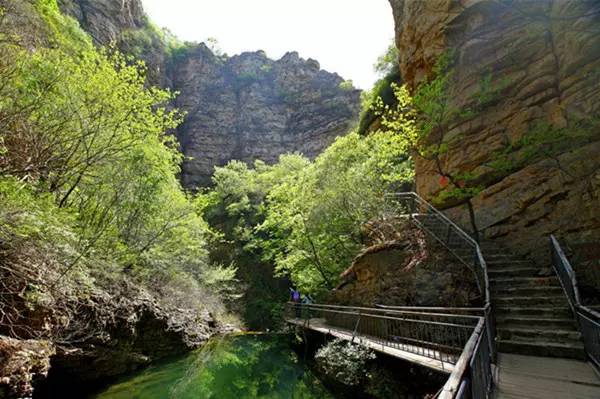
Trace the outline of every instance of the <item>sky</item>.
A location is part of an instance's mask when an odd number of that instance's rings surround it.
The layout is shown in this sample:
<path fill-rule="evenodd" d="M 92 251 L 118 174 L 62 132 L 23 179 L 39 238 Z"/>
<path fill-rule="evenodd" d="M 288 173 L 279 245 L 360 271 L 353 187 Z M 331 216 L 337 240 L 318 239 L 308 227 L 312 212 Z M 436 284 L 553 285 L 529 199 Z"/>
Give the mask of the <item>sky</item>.
<path fill-rule="evenodd" d="M 355 87 L 369 90 L 378 78 L 372 67 L 380 53 L 384 53 L 394 37 L 393 17 L 388 0 L 143 0 L 144 7 L 153 22 L 159 26 L 167 28 L 182 40 L 200 42 L 212 37 L 217 39 L 219 47 L 230 56 L 246 51 L 264 50 L 270 58 L 278 59 L 289 51 L 297 51 L 302 58 L 312 58 L 318 61 L 323 69 L 340 74 L 343 78 L 353 80 Z"/>

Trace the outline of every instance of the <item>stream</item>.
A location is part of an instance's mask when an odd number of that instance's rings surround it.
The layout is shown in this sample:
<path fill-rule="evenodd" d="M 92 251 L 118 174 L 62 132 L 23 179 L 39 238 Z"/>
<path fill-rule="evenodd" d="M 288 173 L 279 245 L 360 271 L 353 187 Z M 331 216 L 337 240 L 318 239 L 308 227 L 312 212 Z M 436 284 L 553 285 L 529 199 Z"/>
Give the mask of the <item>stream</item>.
<path fill-rule="evenodd" d="M 168 398 L 187 399 L 207 399 L 278 398 L 327 399 L 336 397 L 315 376 L 291 347 L 288 336 L 274 335 L 239 335 L 217 338 L 210 341 L 203 347 L 182 358 L 151 367 L 117 382 L 92 398 L 97 399 L 164 399 Z"/>

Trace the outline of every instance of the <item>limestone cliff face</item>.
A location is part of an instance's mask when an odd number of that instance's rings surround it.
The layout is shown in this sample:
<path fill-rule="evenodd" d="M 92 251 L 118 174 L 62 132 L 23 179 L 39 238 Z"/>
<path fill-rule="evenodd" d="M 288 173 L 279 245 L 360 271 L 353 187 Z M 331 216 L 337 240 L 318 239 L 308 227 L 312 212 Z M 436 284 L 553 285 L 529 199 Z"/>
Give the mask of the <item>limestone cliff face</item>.
<path fill-rule="evenodd" d="M 120 41 L 123 33 L 128 30 L 135 29 L 141 29 L 146 25 L 147 20 L 144 14 L 141 1 L 137 0 L 58 0 L 60 6 L 62 11 L 78 20 L 80 24 L 91 36 L 96 44 L 103 45 Z"/>
<path fill-rule="evenodd" d="M 600 247 L 600 130 L 598 123 L 600 108 L 600 4 L 595 1 L 561 0 L 534 1 L 442 0 L 428 1 L 390 0 L 396 21 L 396 41 L 401 55 L 400 66 L 403 79 L 413 90 L 430 75 L 439 55 L 451 51 L 454 71 L 452 106 L 468 108 L 486 76 L 502 90 L 497 98 L 479 108 L 477 114 L 452 123 L 443 137 L 450 149 L 441 159 L 442 168 L 449 173 L 469 172 L 479 177 L 476 183 L 484 189 L 473 199 L 478 227 L 488 237 L 504 240 L 515 249 L 525 252 L 547 245 L 544 239 L 553 232 L 574 246 Z M 515 161 L 525 157 L 521 144 L 540 130 L 540 125 L 549 132 L 560 131 L 568 136 L 558 151 L 548 149 L 549 144 L 540 144 L 536 151 L 542 155 L 522 164 Z M 442 190 L 443 180 L 433 162 L 420 159 L 416 161 L 417 191 L 430 199 Z M 492 166 L 499 153 L 505 153 L 517 165 L 500 172 Z M 457 208 L 450 211 L 454 217 L 466 219 L 465 210 Z M 584 138 L 575 135 L 582 130 Z"/>
<path fill-rule="evenodd" d="M 223 165 L 233 158 L 251 163 L 255 160 L 262 160 L 268 163 L 276 162 L 280 154 L 288 152 L 299 152 L 312 158 L 333 142 L 336 136 L 346 134 L 358 112 L 359 94 L 357 90 L 340 88 L 343 78 L 321 70 L 317 61 L 300 59 L 298 54 L 293 52 L 274 62 L 262 52 L 246 53 L 229 58 L 216 57 L 203 44 L 190 49 L 173 67 L 173 87 L 181 92 L 176 101 L 176 106 L 188 112 L 185 122 L 178 128 L 178 135 L 184 154 L 194 158 L 185 162 L 183 168 L 183 183 L 190 188 L 208 184 L 215 165 Z"/>
<path fill-rule="evenodd" d="M 336 74 L 321 70 L 318 62 L 312 59 L 304 60 L 295 52 L 290 52 L 277 61 L 267 58 L 264 52 L 244 53 L 233 57 L 217 56 L 203 44 L 187 45 L 175 52 L 168 51 L 164 43 L 152 32 L 139 0 L 60 0 L 63 11 L 75 17 L 86 31 L 90 32 L 97 44 L 102 45 L 114 42 L 125 52 L 140 56 L 148 65 L 150 82 L 180 93 L 174 105 L 187 113 L 184 123 L 176 131 L 186 159 L 183 166 L 182 180 L 185 187 L 192 188 L 208 185 L 215 166 L 221 166 L 234 159 L 251 163 L 258 159 L 273 164 L 282 153 L 299 152 L 312 158 L 332 143 L 336 136 L 346 134 L 358 118 L 360 95 L 358 90 L 339 87 L 344 80 Z"/>

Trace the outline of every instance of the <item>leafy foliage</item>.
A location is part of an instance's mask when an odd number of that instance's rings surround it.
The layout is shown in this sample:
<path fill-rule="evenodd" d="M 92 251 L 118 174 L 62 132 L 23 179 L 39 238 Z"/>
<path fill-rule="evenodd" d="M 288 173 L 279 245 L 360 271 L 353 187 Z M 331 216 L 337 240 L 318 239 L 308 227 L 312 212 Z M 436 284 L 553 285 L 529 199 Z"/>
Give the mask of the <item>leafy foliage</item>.
<path fill-rule="evenodd" d="M 73 278 L 75 272 L 95 278 L 110 275 L 110 279 L 130 278 L 152 288 L 166 300 L 196 306 L 202 306 L 229 294 L 236 270 L 210 264 L 206 247 L 209 231 L 192 197 L 183 191 L 177 178 L 182 159 L 175 137 L 167 133 L 182 121 L 182 113 L 168 108 L 174 94 L 167 91 L 146 87 L 145 68 L 141 62 L 134 62 L 114 50 L 95 50 L 89 40 L 80 40 L 81 33 L 72 34 L 72 21 L 61 15 L 54 0 L 41 0 L 37 3 L 49 25 L 55 31 L 56 42 L 53 48 L 39 48 L 29 51 L 11 43 L 0 43 L 0 197 L 6 206 L 0 214 L 0 232 L 3 242 L 18 252 L 22 241 L 39 248 L 50 248 L 52 260 L 28 259 L 41 269 L 53 265 L 53 280 L 43 289 L 53 295 L 61 280 Z"/>
<path fill-rule="evenodd" d="M 274 264 L 276 275 L 288 276 L 305 292 L 317 293 L 335 287 L 338 276 L 349 264 L 363 244 L 365 222 L 378 215 L 382 208 L 385 192 L 396 185 L 412 180 L 412 166 L 400 135 L 381 130 L 365 138 L 353 133 L 339 139 L 313 162 L 297 154 L 284 155 L 276 165 L 270 166 L 257 162 L 253 170 L 234 160 L 224 167 L 216 169 L 213 180 L 215 189 L 206 194 L 213 205 L 207 208 L 207 216 L 213 226 L 218 225 L 221 231 L 226 231 L 226 239 L 239 243 L 238 250 L 266 264 Z"/>
<path fill-rule="evenodd" d="M 377 104 L 381 102 L 386 105 L 393 107 L 397 105 L 397 101 L 394 90 L 394 85 L 398 85 L 401 80 L 401 76 L 399 68 L 399 57 L 398 52 L 394 43 L 392 43 L 384 54 L 380 56 L 374 66 L 374 70 L 383 77 L 377 81 L 372 89 L 361 93 L 362 106 L 357 130 L 359 134 L 364 135 L 369 134 L 373 126 L 379 118 L 378 106 Z"/>
<path fill-rule="evenodd" d="M 399 61 L 399 52 L 395 43 L 393 41 L 388 47 L 385 53 L 380 56 L 377 60 L 374 66 L 374 70 L 378 73 L 383 76 L 391 74 L 395 70 L 397 69 Z"/>
<path fill-rule="evenodd" d="M 344 384 L 352 386 L 361 384 L 367 377 L 368 367 L 367 369 L 368 362 L 376 358 L 375 354 L 368 348 L 339 339 L 335 339 L 322 347 L 316 352 L 315 359 L 319 367 L 325 374 L 338 381 Z"/>

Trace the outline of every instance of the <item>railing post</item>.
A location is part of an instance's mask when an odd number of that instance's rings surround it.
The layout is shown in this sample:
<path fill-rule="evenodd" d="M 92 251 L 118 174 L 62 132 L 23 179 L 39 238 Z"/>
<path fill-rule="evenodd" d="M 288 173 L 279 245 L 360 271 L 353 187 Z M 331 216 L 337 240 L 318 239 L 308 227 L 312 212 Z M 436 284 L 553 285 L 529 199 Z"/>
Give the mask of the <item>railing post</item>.
<path fill-rule="evenodd" d="M 358 330 L 358 328 L 361 318 L 361 308 L 360 310 L 359 308 L 358 313 L 357 321 L 356 321 L 353 333 L 351 341 L 351 343 L 354 343 L 354 339 L 357 334 Z"/>

